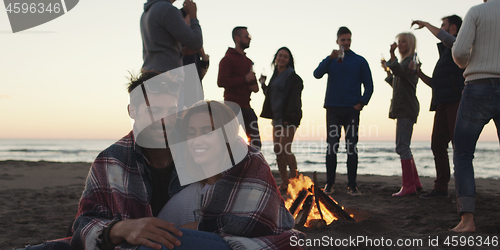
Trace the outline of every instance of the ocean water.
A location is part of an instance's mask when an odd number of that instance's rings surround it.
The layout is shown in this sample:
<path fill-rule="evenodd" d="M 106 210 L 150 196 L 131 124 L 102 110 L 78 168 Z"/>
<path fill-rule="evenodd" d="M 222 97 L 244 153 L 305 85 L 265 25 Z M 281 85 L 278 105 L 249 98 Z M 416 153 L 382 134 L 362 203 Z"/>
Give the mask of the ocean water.
<path fill-rule="evenodd" d="M 116 141 L 113 140 L 13 140 L 0 140 L 0 160 L 48 161 L 67 162 L 86 162 L 91 163 L 100 152 Z M 363 142 L 358 142 L 358 153 L 359 157 L 358 174 L 368 174 L 388 176 L 401 175 L 400 160 L 394 149 L 395 143 L 391 141 L 376 142 L 372 141 Z M 296 156 L 300 171 L 311 171 L 326 172 L 325 163 L 326 141 L 299 141 L 295 140 L 292 149 Z M 474 161 L 475 177 L 490 178 L 500 179 L 500 148 L 498 142 L 478 142 Z M 434 161 L 429 142 L 417 141 L 412 143 L 411 147 L 419 174 L 425 176 L 435 177 Z M 272 142 L 264 142 L 262 149 L 263 154 L 273 170 L 277 170 Z M 337 173 L 346 174 L 346 159 L 345 146 L 341 144 L 339 149 Z M 452 157 L 451 144 L 449 150 L 450 160 Z M 453 166 L 451 159 L 449 165 Z"/>

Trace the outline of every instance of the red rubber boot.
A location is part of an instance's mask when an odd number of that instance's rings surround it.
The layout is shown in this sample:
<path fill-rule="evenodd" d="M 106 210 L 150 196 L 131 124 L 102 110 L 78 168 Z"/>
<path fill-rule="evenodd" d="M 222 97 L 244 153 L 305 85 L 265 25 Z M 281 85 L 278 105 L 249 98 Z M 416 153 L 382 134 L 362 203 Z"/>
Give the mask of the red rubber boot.
<path fill-rule="evenodd" d="M 415 162 L 413 157 L 412 156 L 411 160 L 413 171 L 415 187 L 417 191 L 418 191 L 422 189 L 422 185 L 419 179 L 419 177 Z"/>
<path fill-rule="evenodd" d="M 402 186 L 401 190 L 397 193 L 392 194 L 393 197 L 399 197 L 417 193 L 416 192 L 416 190 L 414 180 L 414 174 L 412 162 L 412 159 L 404 159 L 406 160 L 401 160 L 402 172 Z"/>

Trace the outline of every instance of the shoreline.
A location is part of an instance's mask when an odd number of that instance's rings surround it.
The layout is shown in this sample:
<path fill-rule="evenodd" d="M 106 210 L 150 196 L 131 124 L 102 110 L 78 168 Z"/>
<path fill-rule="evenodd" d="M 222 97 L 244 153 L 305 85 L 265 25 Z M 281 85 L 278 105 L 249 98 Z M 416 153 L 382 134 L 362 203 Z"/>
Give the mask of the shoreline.
<path fill-rule="evenodd" d="M 463 237 L 476 236 L 487 237 L 500 236 L 500 180 L 476 178 L 477 191 L 475 216 L 477 232 L 473 234 L 465 233 L 459 234 L 448 231 L 460 221 L 455 206 L 452 201 L 455 194 L 454 183 L 449 183 L 450 198 L 424 200 L 415 195 L 398 198 L 391 197 L 391 194 L 400 190 L 401 176 L 358 175 L 358 186 L 362 196 L 354 197 L 347 194 L 347 177 L 343 174 L 337 174 L 335 191 L 331 196 L 350 214 L 354 214 L 355 222 L 335 221 L 322 230 L 305 228 L 297 228 L 307 234 L 307 240 L 321 239 L 326 236 L 332 239 L 347 239 L 359 236 L 368 237 L 372 239 L 422 239 L 425 247 L 429 239 L 439 237 L 441 245 L 436 249 L 445 249 L 444 240 L 452 236 Z M 50 240 L 65 237 L 68 228 L 76 213 L 80 196 L 83 190 L 90 163 L 31 162 L 21 161 L 0 161 L 0 236 L 0 249 L 18 248 L 29 244 L 34 245 Z M 432 189 L 434 178 L 421 176 L 424 194 Z M 318 185 L 324 186 L 327 176 L 323 173 L 318 173 Z M 324 245 L 317 246 L 312 244 L 305 249 L 330 249 Z M 495 247 L 475 246 L 465 249 L 492 249 Z M 359 245 L 354 249 L 373 249 L 375 248 Z M 278 171 L 273 171 L 276 181 L 280 183 Z M 312 177 L 313 172 L 303 172 L 304 175 Z M 404 249 L 423 249 L 410 247 Z"/>

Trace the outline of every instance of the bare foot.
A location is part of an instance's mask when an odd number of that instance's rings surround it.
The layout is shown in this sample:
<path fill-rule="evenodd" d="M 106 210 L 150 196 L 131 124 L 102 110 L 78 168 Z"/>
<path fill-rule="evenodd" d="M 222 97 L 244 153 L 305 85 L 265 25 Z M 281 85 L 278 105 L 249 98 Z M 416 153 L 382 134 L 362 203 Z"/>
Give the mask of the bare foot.
<path fill-rule="evenodd" d="M 460 223 L 454 228 L 452 229 L 451 230 L 458 233 L 464 232 L 468 232 L 473 233 L 476 231 L 472 213 L 464 213 L 462 216 Z"/>

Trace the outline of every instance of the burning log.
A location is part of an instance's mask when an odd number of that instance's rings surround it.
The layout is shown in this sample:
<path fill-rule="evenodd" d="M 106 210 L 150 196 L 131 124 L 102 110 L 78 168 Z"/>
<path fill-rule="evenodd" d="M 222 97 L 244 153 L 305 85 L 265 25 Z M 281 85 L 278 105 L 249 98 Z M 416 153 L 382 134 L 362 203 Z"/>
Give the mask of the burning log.
<path fill-rule="evenodd" d="M 318 187 L 317 176 L 317 172 L 315 171 L 313 175 L 313 178 L 314 188 L 313 188 L 315 200 L 317 209 L 318 209 L 321 218 L 323 221 L 323 216 L 320 205 L 319 200 L 318 194 L 318 190 L 321 191 Z"/>
<path fill-rule="evenodd" d="M 308 190 L 304 188 L 299 193 L 299 194 L 291 206 L 289 210 L 289 211 L 294 217 L 300 204 L 302 204 L 308 193 Z"/>
<path fill-rule="evenodd" d="M 325 208 L 331 212 L 332 214 L 337 215 L 338 218 L 340 218 L 344 219 L 348 221 L 354 221 L 354 219 L 348 214 L 327 195 L 321 190 L 319 188 L 315 188 L 315 193 L 319 194 L 318 195 L 319 201 L 323 204 Z"/>
<path fill-rule="evenodd" d="M 303 226 L 307 220 L 307 219 L 309 215 L 313 204 L 313 200 L 314 196 L 313 195 L 309 195 L 304 202 L 303 207 L 302 205 L 302 210 L 300 211 L 295 219 L 295 225 L 298 226 Z"/>
<path fill-rule="evenodd" d="M 312 228 L 321 229 L 325 227 L 326 227 L 326 221 L 322 219 L 313 219 L 309 221 L 308 220 L 307 227 Z"/>

